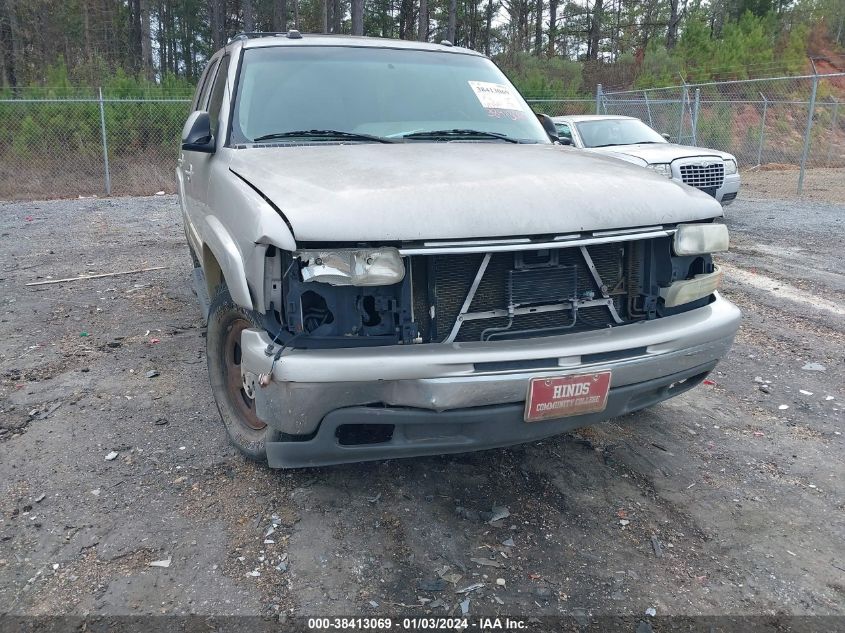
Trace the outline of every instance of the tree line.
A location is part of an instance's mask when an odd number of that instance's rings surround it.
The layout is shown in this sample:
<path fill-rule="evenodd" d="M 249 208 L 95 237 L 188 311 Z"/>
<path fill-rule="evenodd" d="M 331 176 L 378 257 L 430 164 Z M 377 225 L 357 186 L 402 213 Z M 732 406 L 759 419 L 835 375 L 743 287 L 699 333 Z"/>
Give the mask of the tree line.
<path fill-rule="evenodd" d="M 0 86 L 8 90 L 60 80 L 95 85 L 116 76 L 149 85 L 190 86 L 198 77 L 208 56 L 238 32 L 299 30 L 305 33 L 351 34 L 428 41 L 446 40 L 493 56 L 526 92 L 588 93 L 598 81 L 614 86 L 677 84 L 680 78 L 704 80 L 727 75 L 788 73 L 801 70 L 814 46 L 832 54 L 840 67 L 845 67 L 842 55 L 844 0 L 62 0 L 0 0 Z"/>

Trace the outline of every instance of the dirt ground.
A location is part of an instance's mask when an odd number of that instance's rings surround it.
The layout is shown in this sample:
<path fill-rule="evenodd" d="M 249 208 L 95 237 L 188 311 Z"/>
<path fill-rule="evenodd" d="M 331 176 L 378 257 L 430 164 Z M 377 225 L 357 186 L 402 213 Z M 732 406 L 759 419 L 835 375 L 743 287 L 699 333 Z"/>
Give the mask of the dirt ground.
<path fill-rule="evenodd" d="M 797 166 L 787 169 L 773 169 L 774 165 L 764 165 L 762 169 L 751 169 L 741 171 L 742 187 L 740 196 L 748 198 L 787 199 L 798 199 L 797 190 L 800 171 Z M 801 199 L 840 204 L 845 204 L 845 168 L 811 168 L 806 171 Z"/>
<path fill-rule="evenodd" d="M 470 614 L 566 615 L 584 619 L 603 614 L 712 615 L 845 615 L 845 379 L 845 278 L 841 270 L 845 205 L 742 198 L 727 210 L 733 251 L 721 259 L 728 271 L 724 293 L 743 308 L 743 325 L 733 350 L 707 383 L 676 399 L 587 430 L 507 450 L 296 471 L 271 471 L 241 458 L 227 443 L 206 379 L 204 330 L 190 286 L 190 265 L 174 197 L 155 197 L 0 204 L 0 614 L 116 614 L 411 615 L 460 613 L 464 599 Z M 161 271 L 27 288 L 27 282 L 164 265 Z M 490 522 L 492 508 L 506 508 L 509 516 Z"/>

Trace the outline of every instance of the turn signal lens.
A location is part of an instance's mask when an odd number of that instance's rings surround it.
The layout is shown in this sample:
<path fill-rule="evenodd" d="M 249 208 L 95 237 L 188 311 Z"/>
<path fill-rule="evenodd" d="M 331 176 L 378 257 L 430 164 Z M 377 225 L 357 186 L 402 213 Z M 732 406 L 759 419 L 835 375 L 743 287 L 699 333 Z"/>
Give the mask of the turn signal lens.
<path fill-rule="evenodd" d="M 697 275 L 691 279 L 673 282 L 669 287 L 660 288 L 659 294 L 663 298 L 665 307 L 676 307 L 708 296 L 715 292 L 721 282 L 723 272 L 716 266 L 714 272 L 706 274 Z"/>

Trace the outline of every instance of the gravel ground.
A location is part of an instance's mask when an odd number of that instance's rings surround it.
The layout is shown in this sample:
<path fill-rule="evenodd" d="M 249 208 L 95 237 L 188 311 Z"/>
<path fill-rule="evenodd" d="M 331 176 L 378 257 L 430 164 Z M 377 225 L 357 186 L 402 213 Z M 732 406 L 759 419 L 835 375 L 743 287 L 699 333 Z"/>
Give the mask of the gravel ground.
<path fill-rule="evenodd" d="M 227 443 L 207 382 L 203 325 L 190 288 L 189 261 L 174 197 L 0 203 L 0 614 L 243 614 L 354 615 L 460 613 L 459 602 L 469 597 L 469 613 L 547 615 L 656 614 L 845 614 L 845 472 L 843 450 L 845 279 L 840 268 L 845 205 L 740 199 L 727 210 L 734 250 L 722 259 L 728 271 L 725 294 L 744 309 L 742 330 L 730 355 L 705 384 L 669 402 L 572 434 L 508 450 L 277 473 L 241 459 Z M 26 282 L 163 265 L 163 271 L 28 288 Z M 484 520 L 493 507 L 507 507 L 510 516 L 492 523 Z M 802 369 L 808 363 L 820 364 L 824 371 Z"/>
<path fill-rule="evenodd" d="M 797 166 L 790 169 L 771 169 L 771 165 L 760 170 L 743 170 L 741 174 L 742 181 L 741 198 L 791 199 L 798 198 L 797 187 L 800 172 Z M 845 204 L 845 168 L 810 168 L 805 171 L 802 199 L 841 204 Z"/>

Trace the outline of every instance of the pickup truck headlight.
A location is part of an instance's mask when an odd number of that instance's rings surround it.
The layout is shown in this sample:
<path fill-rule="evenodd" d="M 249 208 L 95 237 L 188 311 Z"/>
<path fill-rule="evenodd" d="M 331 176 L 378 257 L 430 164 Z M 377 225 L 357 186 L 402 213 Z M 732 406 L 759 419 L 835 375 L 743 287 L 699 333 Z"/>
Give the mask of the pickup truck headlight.
<path fill-rule="evenodd" d="M 295 253 L 304 265 L 301 271 L 304 282 L 320 282 L 335 286 L 386 286 L 401 282 L 405 274 L 404 265 L 399 251 L 394 248 L 380 248 L 376 249 L 343 249 L 328 251 L 299 251 Z"/>
<path fill-rule="evenodd" d="M 723 224 L 682 224 L 677 226 L 674 237 L 673 248 L 676 255 L 680 256 L 706 254 L 716 252 L 727 251 L 729 246 L 729 236 L 727 227 Z"/>
<path fill-rule="evenodd" d="M 724 174 L 728 175 L 737 173 L 737 164 L 735 160 L 729 159 L 724 159 Z"/>
<path fill-rule="evenodd" d="M 658 163 L 654 164 L 650 164 L 645 167 L 652 170 L 659 174 L 671 179 L 672 177 L 671 168 L 668 163 Z"/>

